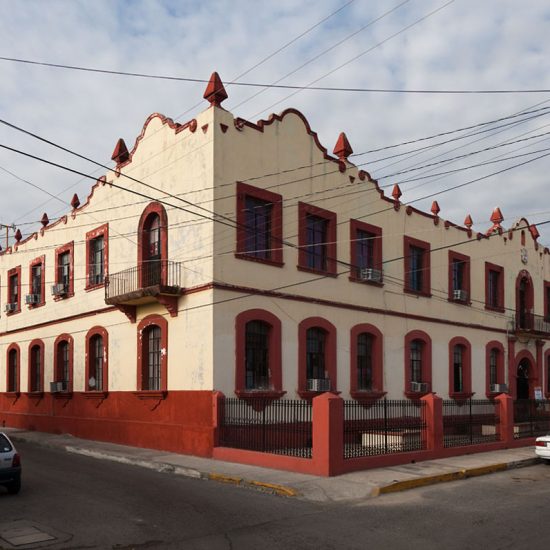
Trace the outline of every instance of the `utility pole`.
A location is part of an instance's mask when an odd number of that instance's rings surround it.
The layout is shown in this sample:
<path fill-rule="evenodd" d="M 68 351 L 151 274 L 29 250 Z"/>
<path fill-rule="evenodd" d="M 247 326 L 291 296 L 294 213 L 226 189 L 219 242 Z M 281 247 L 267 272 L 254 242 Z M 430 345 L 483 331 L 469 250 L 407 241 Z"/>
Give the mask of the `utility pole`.
<path fill-rule="evenodd" d="M 6 231 L 5 236 L 5 250 L 8 248 L 9 244 L 9 230 L 12 229 L 15 233 L 16 228 L 15 224 L 8 225 L 0 223 L 0 228 L 5 228 Z"/>

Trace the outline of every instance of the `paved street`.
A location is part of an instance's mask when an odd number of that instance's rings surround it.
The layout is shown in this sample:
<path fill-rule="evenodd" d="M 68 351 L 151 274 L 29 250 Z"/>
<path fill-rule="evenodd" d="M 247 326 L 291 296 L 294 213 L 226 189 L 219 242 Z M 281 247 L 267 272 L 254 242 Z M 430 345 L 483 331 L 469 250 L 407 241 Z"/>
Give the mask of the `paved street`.
<path fill-rule="evenodd" d="M 550 536 L 550 524 L 547 520 L 550 506 L 550 466 L 539 465 L 478 478 L 423 488 L 350 504 L 318 504 L 256 492 L 249 489 L 155 472 L 142 468 L 71 454 L 26 443 L 18 443 L 24 462 L 24 479 L 22 492 L 14 497 L 0 492 L 0 534 L 11 528 L 33 529 L 55 538 L 25 548 L 82 548 L 117 549 L 148 548 L 209 549 L 290 549 L 439 548 L 522 548 L 538 545 Z M 0 548 L 13 548 L 1 539 Z"/>

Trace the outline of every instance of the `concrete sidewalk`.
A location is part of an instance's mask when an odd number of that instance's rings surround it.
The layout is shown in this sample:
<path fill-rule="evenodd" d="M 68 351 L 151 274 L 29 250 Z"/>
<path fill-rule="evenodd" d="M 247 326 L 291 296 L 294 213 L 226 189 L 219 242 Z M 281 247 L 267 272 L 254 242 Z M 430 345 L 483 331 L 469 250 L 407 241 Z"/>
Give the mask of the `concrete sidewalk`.
<path fill-rule="evenodd" d="M 16 443 L 22 441 L 96 458 L 134 465 L 172 474 L 245 486 L 286 496 L 321 502 L 338 502 L 362 500 L 393 492 L 401 491 L 432 484 L 463 479 L 535 464 L 539 461 L 535 456 L 532 446 L 522 448 L 489 452 L 362 471 L 329 478 L 282 471 L 197 457 L 76 438 L 68 434 L 59 435 L 11 428 L 1 428 Z"/>

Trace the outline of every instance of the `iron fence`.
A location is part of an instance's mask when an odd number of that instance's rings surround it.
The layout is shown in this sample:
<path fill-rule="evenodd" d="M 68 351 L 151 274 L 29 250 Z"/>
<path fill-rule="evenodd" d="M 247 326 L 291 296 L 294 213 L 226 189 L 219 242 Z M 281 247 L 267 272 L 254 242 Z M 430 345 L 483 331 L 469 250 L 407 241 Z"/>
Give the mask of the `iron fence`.
<path fill-rule="evenodd" d="M 391 400 L 384 399 L 372 402 L 344 401 L 344 459 L 412 451 L 426 450 L 425 424 L 425 403 L 421 401 L 405 400 Z"/>
<path fill-rule="evenodd" d="M 219 434 L 219 446 L 306 458 L 312 458 L 312 406 L 311 402 L 299 400 L 276 400 L 261 398 L 248 398 L 244 399 L 226 398 L 222 410 Z"/>
<path fill-rule="evenodd" d="M 515 331 L 528 331 L 543 334 L 550 334 L 550 319 L 546 316 L 537 315 L 527 312 L 525 312 L 519 315 L 514 315 L 512 320 Z"/>
<path fill-rule="evenodd" d="M 183 270 L 182 263 L 165 260 L 152 262 L 145 262 L 141 265 L 111 274 L 106 278 L 105 297 L 108 299 L 132 293 L 145 288 L 158 285 L 179 289 L 182 285 L 182 274 Z"/>
<path fill-rule="evenodd" d="M 550 433 L 550 400 L 521 399 L 514 401 L 514 438 L 518 439 L 543 435 Z"/>
<path fill-rule="evenodd" d="M 487 443 L 497 441 L 499 437 L 499 428 L 498 403 L 490 400 L 476 400 L 468 399 L 463 401 L 449 400 L 443 400 L 443 442 L 445 448 Z"/>

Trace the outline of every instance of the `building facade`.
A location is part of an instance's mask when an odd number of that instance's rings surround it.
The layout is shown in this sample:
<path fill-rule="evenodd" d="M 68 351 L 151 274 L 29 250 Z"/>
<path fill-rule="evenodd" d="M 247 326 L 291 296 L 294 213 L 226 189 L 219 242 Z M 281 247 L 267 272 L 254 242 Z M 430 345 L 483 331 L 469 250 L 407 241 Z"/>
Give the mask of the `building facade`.
<path fill-rule="evenodd" d="M 51 224 L 44 214 L 41 229 L 24 239 L 17 233 L 15 243 L 0 255 L 1 306 L 0 329 L 0 420 L 7 425 L 210 456 L 216 443 L 216 411 L 212 401 L 217 392 L 244 400 L 255 397 L 310 400 L 326 391 L 367 404 L 385 398 L 415 400 L 433 392 L 446 399 L 493 398 L 502 393 L 521 399 L 550 395 L 550 254 L 538 241 L 538 230 L 523 219 L 504 229 L 502 212 L 495 207 L 485 233 L 474 233 L 469 215 L 461 226 L 443 219 L 436 201 L 427 213 L 401 203 L 398 185 L 387 195 L 368 174 L 350 161 L 352 150 L 343 133 L 330 156 L 302 114 L 292 108 L 255 124 L 232 115 L 220 105 L 227 96 L 215 73 L 204 95 L 211 106 L 184 125 L 155 113 L 148 118 L 131 151 L 120 139 L 112 155 L 117 167 L 97 180 L 83 205 L 75 195 L 70 212 Z"/>

